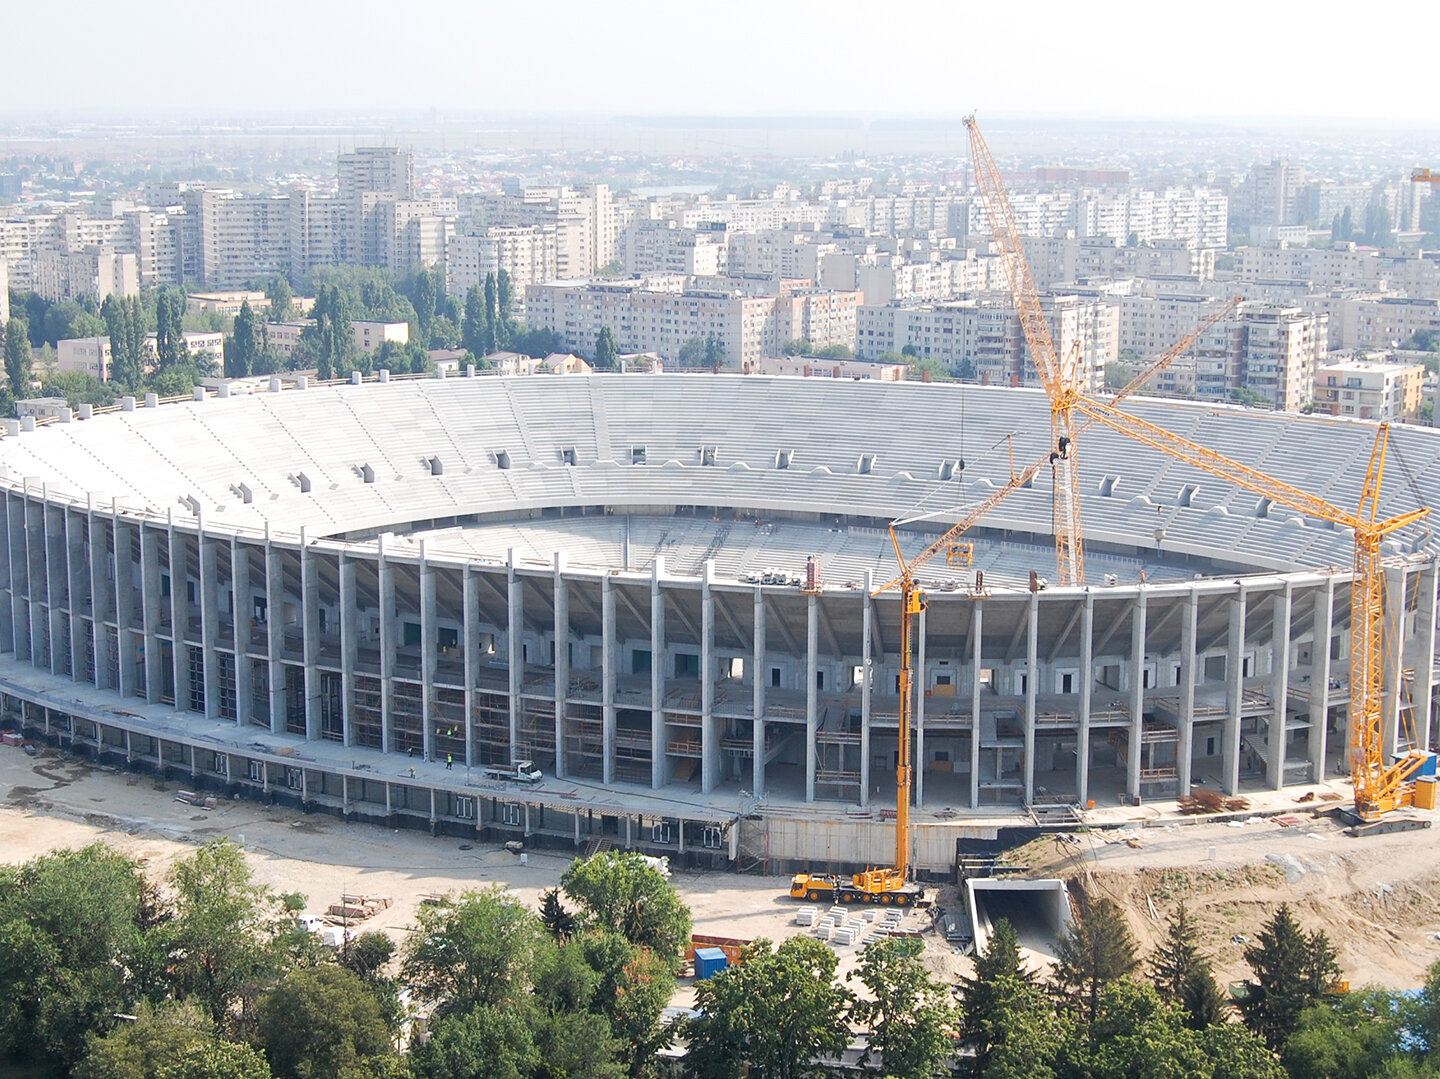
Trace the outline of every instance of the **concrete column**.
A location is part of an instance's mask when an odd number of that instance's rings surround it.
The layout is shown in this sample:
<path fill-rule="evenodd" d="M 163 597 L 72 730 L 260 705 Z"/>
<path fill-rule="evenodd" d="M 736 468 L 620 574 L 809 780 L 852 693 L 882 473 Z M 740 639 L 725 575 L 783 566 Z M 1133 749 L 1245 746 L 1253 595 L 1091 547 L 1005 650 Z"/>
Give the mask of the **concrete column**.
<path fill-rule="evenodd" d="M 564 758 L 563 724 L 570 680 L 570 643 L 571 635 L 568 611 L 568 582 L 565 575 L 566 555 L 564 551 L 555 551 L 553 562 L 553 634 L 555 645 L 554 673 L 555 689 L 554 729 L 556 749 L 555 769 L 557 778 L 564 778 L 567 774 L 567 763 Z"/>
<path fill-rule="evenodd" d="M 1273 604 L 1271 694 L 1273 703 L 1267 741 L 1268 778 L 1271 789 L 1279 791 L 1284 785 L 1286 750 L 1286 727 L 1291 636 L 1291 617 L 1293 606 L 1293 584 L 1287 580 L 1284 585 L 1272 598 Z"/>
<path fill-rule="evenodd" d="M 1193 589 L 1186 592 L 1181 617 L 1180 668 L 1178 692 L 1179 696 L 1179 737 L 1177 745 L 1177 795 L 1183 797 L 1190 793 L 1192 778 L 1194 707 L 1197 659 L 1195 654 L 1198 622 L 1198 597 Z"/>
<path fill-rule="evenodd" d="M 1087 807 L 1090 801 L 1089 784 L 1092 700 L 1094 677 L 1094 595 L 1087 590 L 1084 597 L 1080 633 L 1079 708 L 1077 731 L 1077 797 L 1081 807 Z"/>
<path fill-rule="evenodd" d="M 1332 677 L 1331 639 L 1334 610 L 1335 583 L 1333 577 L 1316 589 L 1312 627 L 1312 647 L 1309 744 L 1312 782 L 1324 782 L 1330 710 L 1328 703 L 1330 681 Z"/>
<path fill-rule="evenodd" d="M 382 753 L 394 752 L 391 709 L 391 701 L 393 690 L 394 655 L 397 631 L 394 574 L 386 555 L 382 536 L 380 540 L 377 562 L 377 585 L 380 611 L 379 624 L 379 639 L 382 728 Z"/>
<path fill-rule="evenodd" d="M 306 738 L 313 741 L 321 737 L 321 714 L 322 703 L 321 674 L 318 667 L 320 651 L 320 605 L 318 560 L 302 529 L 299 553 L 301 583 L 300 587 L 303 672 Z"/>
<path fill-rule="evenodd" d="M 972 667 L 971 690 L 972 716 L 970 808 L 978 808 L 980 800 L 981 689 L 980 675 L 982 664 L 983 599 L 975 597 L 972 607 Z"/>
<path fill-rule="evenodd" d="M 465 764 L 467 768 L 476 766 L 479 762 L 473 727 L 476 707 L 476 687 L 479 663 L 478 595 L 479 585 L 473 567 L 467 562 L 462 571 L 463 638 L 462 651 L 464 671 L 464 709 Z M 557 778 L 563 778 L 562 764 L 563 747 L 559 734 L 557 718 Z M 557 713 L 564 696 L 557 673 Z"/>
<path fill-rule="evenodd" d="M 928 684 L 926 636 L 927 611 L 921 610 L 915 621 L 916 657 L 912 695 L 915 726 L 912 745 L 913 807 L 920 808 L 924 806 L 925 742 L 925 703 Z"/>
<path fill-rule="evenodd" d="M 754 724 L 753 729 L 753 741 L 754 753 L 752 769 L 752 790 L 756 798 L 763 797 L 765 786 L 765 704 L 768 673 L 765 669 L 766 643 L 766 609 L 763 589 L 758 585 L 754 587 L 753 602 L 753 627 L 752 642 L 753 646 L 752 679 Z"/>
<path fill-rule="evenodd" d="M 818 698 L 816 682 L 818 669 L 818 596 L 811 594 L 806 597 L 807 601 L 806 702 L 806 728 L 805 799 L 807 803 L 815 801 L 816 746 Z"/>
<path fill-rule="evenodd" d="M 118 687 L 110 684 L 107 673 L 112 660 L 107 621 L 113 617 L 113 593 L 106 575 L 111 566 L 111 556 L 107 551 L 105 523 L 100 514 L 92 508 L 88 515 L 89 558 L 88 572 L 92 614 L 93 658 L 96 687 L 119 691 Z M 8 608 L 9 593 L 0 593 L 0 618 L 0 635 L 4 634 L 10 624 Z M 4 512 L 7 500 L 0 499 L 0 513 Z M 0 651 L 10 649 L 0 642 Z"/>
<path fill-rule="evenodd" d="M 14 652 L 16 638 L 14 621 L 15 613 L 14 597 L 17 574 L 12 543 L 11 517 L 13 510 L 13 496 L 8 492 L 0 493 L 0 527 L 3 531 L 3 553 L 4 557 L 3 576 L 3 586 L 0 590 L 0 652 Z"/>
<path fill-rule="evenodd" d="M 1418 571 L 1419 577 L 1414 636 L 1409 641 L 1407 666 L 1415 671 L 1412 706 L 1417 748 L 1426 751 L 1430 748 L 1431 718 L 1436 687 L 1435 666 L 1437 631 L 1437 590 L 1440 586 L 1440 562 L 1432 561 Z"/>
<path fill-rule="evenodd" d="M 25 528 L 27 619 L 24 638 L 29 642 L 28 658 L 33 666 L 39 666 L 39 658 L 46 650 L 36 646 L 42 643 L 47 629 L 42 620 L 42 607 L 48 603 L 48 586 L 44 576 L 44 503 L 29 497 L 28 483 L 25 504 Z"/>
<path fill-rule="evenodd" d="M 338 606 L 341 664 L 342 741 L 345 746 L 353 746 L 353 689 L 355 672 L 358 661 L 358 649 L 359 629 L 357 623 L 359 608 L 355 564 L 342 553 L 337 558 Z"/>
<path fill-rule="evenodd" d="M 184 533 L 176 529 L 172 520 L 167 530 L 171 584 L 170 602 L 172 635 L 172 664 L 175 692 L 175 711 L 188 711 L 189 699 L 188 639 L 189 635 L 187 594 L 188 588 L 188 571 Z"/>
<path fill-rule="evenodd" d="M 421 633 L 421 683 L 423 724 L 422 733 L 424 754 L 428 760 L 439 760 L 435 739 L 436 728 L 439 722 L 435 703 L 436 697 L 434 686 L 438 669 L 438 636 L 436 620 L 436 592 L 435 573 L 427 561 L 422 539 L 419 584 L 419 594 Z"/>
<path fill-rule="evenodd" d="M 93 624 L 94 607 L 90 597 L 85 552 L 86 519 L 82 512 L 67 508 L 62 510 L 64 524 L 69 622 L 69 640 L 71 659 L 71 679 L 76 682 L 83 682 L 85 666 L 93 654 L 87 655 L 83 628 L 87 619 Z"/>
<path fill-rule="evenodd" d="M 1035 793 L 1036 719 L 1037 712 L 1036 703 L 1039 676 L 1038 667 L 1038 593 L 1031 592 L 1027 609 L 1027 669 L 1024 726 L 1024 804 L 1033 805 Z"/>
<path fill-rule="evenodd" d="M 206 538 L 202 521 L 197 531 L 200 607 L 205 709 L 206 718 L 219 719 L 219 670 L 220 658 L 217 650 L 220 599 L 218 589 L 217 557 L 215 547 L 217 541 Z"/>
<path fill-rule="evenodd" d="M 516 758 L 518 742 L 519 718 L 524 680 L 525 655 L 524 650 L 524 615 L 523 582 L 518 576 L 516 551 L 512 548 L 507 553 L 507 643 L 509 706 L 509 753 L 512 760 Z M 606 782 L 611 781 L 607 773 Z"/>
<path fill-rule="evenodd" d="M 871 593 L 873 589 L 873 572 L 867 569 L 864 573 L 863 588 L 860 597 L 862 615 L 861 620 L 862 629 L 860 783 L 860 805 L 867 808 L 870 804 L 871 790 L 871 750 L 873 635 L 874 603 Z"/>
<path fill-rule="evenodd" d="M 651 703 L 652 771 L 651 779 L 652 789 L 660 789 L 666 781 L 667 759 L 665 749 L 664 696 L 665 615 L 664 594 L 661 583 L 665 570 L 664 557 L 657 555 L 652 565 L 650 597 L 651 631 L 650 643 L 651 655 L 650 687 Z"/>
<path fill-rule="evenodd" d="M 159 701 L 162 659 L 158 635 L 161 599 L 158 548 L 161 538 L 153 527 L 138 524 L 141 555 L 144 666 L 146 674 L 146 699 L 153 704 Z"/>
<path fill-rule="evenodd" d="M 246 726 L 252 722 L 251 681 L 252 662 L 247 656 L 253 616 L 253 604 L 250 592 L 249 545 L 236 535 L 230 539 L 230 556 L 233 599 L 234 649 L 237 725 Z M 122 673 L 124 668 L 122 647 Z"/>
<path fill-rule="evenodd" d="M 270 730 L 277 734 L 285 732 L 287 728 L 285 691 L 286 675 L 285 666 L 281 659 L 284 643 L 284 585 L 283 552 L 267 535 L 264 554 L 266 567 L 267 627 L 269 670 Z"/>
<path fill-rule="evenodd" d="M 1227 636 L 1227 712 L 1222 743 L 1223 764 L 1222 769 L 1222 790 L 1229 795 L 1238 795 L 1241 746 L 1241 706 L 1244 683 L 1244 655 L 1246 636 L 1246 607 L 1248 600 L 1247 586 L 1242 582 L 1236 595 L 1230 599 L 1230 618 Z"/>
<path fill-rule="evenodd" d="M 701 699 L 702 793 L 710 793 L 722 780 L 721 770 L 720 735 L 717 722 L 713 714 L 715 681 L 717 672 L 714 642 L 715 600 L 712 590 L 714 571 L 714 560 L 706 560 L 702 569 L 701 602 L 700 683 Z"/>
<path fill-rule="evenodd" d="M 606 574 L 602 583 L 602 771 L 604 783 L 609 784 L 614 781 L 616 719 L 615 691 L 616 665 L 616 602 L 612 577 Z"/>
<path fill-rule="evenodd" d="M 1130 696 L 1131 718 L 1129 742 L 1130 750 L 1127 759 L 1127 792 L 1133 799 L 1141 796 L 1141 774 L 1142 768 L 1145 652 L 1147 621 L 1147 594 L 1142 585 L 1132 615 L 1132 638 L 1131 659 L 1132 681 Z"/>

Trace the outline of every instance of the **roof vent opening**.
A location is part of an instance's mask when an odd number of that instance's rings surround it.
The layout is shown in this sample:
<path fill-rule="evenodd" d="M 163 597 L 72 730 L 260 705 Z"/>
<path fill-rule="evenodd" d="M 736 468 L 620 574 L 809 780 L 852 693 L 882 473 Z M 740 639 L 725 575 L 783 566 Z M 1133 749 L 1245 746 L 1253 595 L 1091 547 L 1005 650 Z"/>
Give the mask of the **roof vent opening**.
<path fill-rule="evenodd" d="M 254 500 L 253 490 L 246 483 L 240 483 L 233 488 L 240 497 L 244 504 L 252 504 Z"/>
<path fill-rule="evenodd" d="M 375 472 L 372 466 L 368 463 L 360 467 L 360 473 L 364 483 L 371 484 L 375 484 Z"/>
<path fill-rule="evenodd" d="M 576 451 L 574 447 L 566 447 L 561 450 L 561 455 L 563 463 L 568 466 L 574 466 L 578 463 Z"/>
<path fill-rule="evenodd" d="M 1199 485 L 1195 484 L 1186 484 L 1181 487 L 1178 497 L 1178 504 L 1182 507 L 1188 508 L 1192 506 L 1195 497 L 1200 491 Z"/>
<path fill-rule="evenodd" d="M 778 469 L 788 469 L 792 467 L 794 454 L 794 449 L 783 449 L 776 452 L 775 467 Z"/>
<path fill-rule="evenodd" d="M 497 467 L 503 470 L 509 470 L 512 465 L 511 458 L 507 450 L 503 449 L 495 452 L 495 460 Z"/>
<path fill-rule="evenodd" d="M 302 493 L 310 493 L 312 489 L 312 482 L 306 473 L 300 472 L 297 477 L 297 483 Z"/>
<path fill-rule="evenodd" d="M 443 475 L 444 470 L 443 461 L 437 456 L 431 456 L 427 462 L 431 476 L 438 476 Z"/>
<path fill-rule="evenodd" d="M 1258 518 L 1265 519 L 1269 518 L 1272 506 L 1272 500 L 1267 497 L 1262 497 L 1257 503 L 1255 509 L 1255 514 Z"/>
<path fill-rule="evenodd" d="M 646 446 L 634 446 L 631 450 L 631 461 L 632 465 L 644 465 L 646 462 Z"/>
<path fill-rule="evenodd" d="M 699 450 L 700 465 L 715 467 L 717 454 L 717 446 L 702 446 Z"/>
<path fill-rule="evenodd" d="M 1099 485 L 1098 492 L 1101 497 L 1114 497 L 1119 486 L 1121 477 L 1117 475 L 1108 475 L 1103 477 Z"/>
<path fill-rule="evenodd" d="M 862 453 L 857 463 L 857 473 L 863 475 L 867 475 L 872 473 L 877 460 L 877 455 L 873 453 Z"/>
<path fill-rule="evenodd" d="M 938 470 L 938 478 L 944 482 L 959 477 L 963 478 L 965 463 L 963 459 L 943 459 L 940 463 Z"/>

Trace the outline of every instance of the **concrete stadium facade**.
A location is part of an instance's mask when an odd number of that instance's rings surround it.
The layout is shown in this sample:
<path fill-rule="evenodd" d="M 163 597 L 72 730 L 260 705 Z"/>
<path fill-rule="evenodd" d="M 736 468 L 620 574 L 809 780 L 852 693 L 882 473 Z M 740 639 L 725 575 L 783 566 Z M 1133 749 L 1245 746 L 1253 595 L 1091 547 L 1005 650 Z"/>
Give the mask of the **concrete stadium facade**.
<path fill-rule="evenodd" d="M 187 782 L 366 819 L 581 849 L 612 842 L 707 865 L 844 866 L 887 862 L 893 851 L 899 616 L 894 593 L 870 594 L 894 573 L 884 523 L 916 506 L 971 506 L 1008 478 L 1007 441 L 1024 460 L 1044 449 L 1045 399 L 1031 391 L 728 376 L 401 379 L 323 387 L 288 381 L 163 405 L 151 399 L 40 425 L 15 420 L 0 445 L 0 690 L 7 719 L 80 753 L 162 770 Z M 1028 572 L 1051 568 L 1046 482 L 1013 495 L 974 534 L 976 566 L 925 568 L 929 606 L 918 622 L 915 859 L 928 871 L 953 866 L 957 838 L 990 834 L 1034 808 L 1174 797 L 1201 783 L 1233 794 L 1307 784 L 1336 773 L 1345 755 L 1350 537 L 1099 432 L 1081 445 L 1089 587 L 1031 591 Z M 1357 501 L 1373 430 L 1336 421 L 1144 401 L 1135 411 L 1347 507 Z M 1426 532 L 1390 545 L 1387 747 L 1428 746 L 1435 708 L 1437 560 Z M 1396 429 L 1386 513 L 1434 501 L 1440 441 L 1428 430 Z M 485 766 L 533 758 L 547 777 L 533 787 L 485 777 Z M 906 530 L 912 554 L 959 515 L 951 507 Z M 808 554 L 819 555 L 825 587 L 808 593 L 795 585 Z"/>

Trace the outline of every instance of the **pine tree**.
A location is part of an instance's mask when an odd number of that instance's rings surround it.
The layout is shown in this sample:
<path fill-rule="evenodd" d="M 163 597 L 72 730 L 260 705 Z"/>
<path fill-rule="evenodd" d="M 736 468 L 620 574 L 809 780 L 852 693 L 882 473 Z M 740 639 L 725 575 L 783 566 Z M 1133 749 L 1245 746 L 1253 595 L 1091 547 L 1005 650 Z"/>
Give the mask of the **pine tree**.
<path fill-rule="evenodd" d="M 1196 928 L 1183 902 L 1169 923 L 1165 939 L 1157 945 L 1149 960 L 1152 980 L 1161 999 L 1186 1011 L 1186 1026 L 1199 1031 L 1222 1019 L 1225 1011 L 1225 1001 L 1216 985 L 1210 961 L 1199 950 Z"/>
<path fill-rule="evenodd" d="M 1109 983 L 1132 972 L 1138 963 L 1135 943 L 1120 909 L 1107 898 L 1102 897 L 1082 904 L 1074 922 L 1058 943 L 1055 985 L 1061 996 L 1067 998 L 1086 1022 L 1093 1022 L 1098 1014 L 1101 991 Z"/>
<path fill-rule="evenodd" d="M 1255 975 L 1247 984 L 1247 994 L 1239 1003 L 1245 1023 L 1273 1049 L 1278 1049 L 1295 1025 L 1295 1021 L 1304 1009 L 1327 995 L 1331 984 L 1340 972 L 1335 950 L 1323 932 L 1304 934 L 1285 903 L 1258 934 L 1256 943 L 1245 949 L 1244 957 Z"/>
<path fill-rule="evenodd" d="M 225 357 L 226 376 L 234 378 L 244 378 L 254 370 L 259 352 L 259 342 L 255 317 L 247 299 L 242 302 L 242 306 L 234 321 L 233 335 L 227 343 L 230 347 L 226 348 Z"/>
<path fill-rule="evenodd" d="M 559 888 L 552 888 L 542 893 L 542 904 L 540 916 L 548 932 L 560 943 L 567 941 L 574 932 L 578 924 L 575 915 L 565 908 L 559 897 Z"/>
<path fill-rule="evenodd" d="M 485 344 L 488 333 L 488 318 L 484 304 L 483 292 L 479 286 L 471 286 L 466 295 L 460 345 L 477 358 L 482 358 L 490 351 Z"/>
<path fill-rule="evenodd" d="M 618 348 L 613 333 L 608 325 L 603 325 L 598 335 L 595 348 L 595 369 L 600 370 L 614 370 L 618 364 Z"/>

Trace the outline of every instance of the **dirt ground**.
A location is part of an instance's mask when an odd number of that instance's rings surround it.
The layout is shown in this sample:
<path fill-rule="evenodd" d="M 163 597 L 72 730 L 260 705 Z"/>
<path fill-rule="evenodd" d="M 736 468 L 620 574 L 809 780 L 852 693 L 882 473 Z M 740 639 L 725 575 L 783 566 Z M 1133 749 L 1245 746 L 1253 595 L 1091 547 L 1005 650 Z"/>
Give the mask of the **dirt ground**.
<path fill-rule="evenodd" d="M 1323 928 L 1340 950 L 1340 961 L 1353 985 L 1419 986 L 1440 948 L 1440 865 L 1432 829 L 1357 840 L 1345 837 L 1336 823 L 1308 817 L 1291 829 L 1258 819 L 1247 825 L 1203 824 L 1080 835 L 1075 843 L 1047 836 L 1016 853 L 1034 875 L 1074 878 L 1123 904 L 1144 951 L 1163 934 L 1166 917 L 1182 899 L 1197 917 L 1223 979 L 1247 975 L 1236 936 L 1252 937 L 1279 902 L 1289 901 L 1306 928 Z M 527 864 L 496 846 L 411 831 L 398 831 L 244 801 L 226 802 L 206 811 L 173 800 L 180 785 L 92 766 L 45 750 L 35 759 L 12 747 L 0 747 L 0 860 L 18 863 L 56 848 L 81 846 L 99 839 L 144 863 L 157 878 L 201 843 L 226 835 L 244 847 L 257 878 L 278 891 L 304 893 L 308 912 L 321 914 L 344 893 L 388 896 L 394 903 L 362 926 L 384 931 L 402 944 L 422 897 L 497 883 L 537 908 L 541 892 L 557 883 L 571 858 L 557 853 L 530 850 Z M 799 932 L 786 878 L 676 871 L 672 879 L 692 911 L 696 933 L 777 940 Z M 926 935 L 926 963 L 946 981 L 970 971 L 970 964 L 933 933 Z M 860 948 L 839 947 L 841 977 L 853 970 Z M 929 926 L 925 912 L 906 912 L 909 926 Z M 694 987 L 682 983 L 675 1004 L 689 1003 Z M 955 903 L 955 888 L 942 889 L 941 903 Z M 1114 838 L 1131 837 L 1136 848 Z"/>

